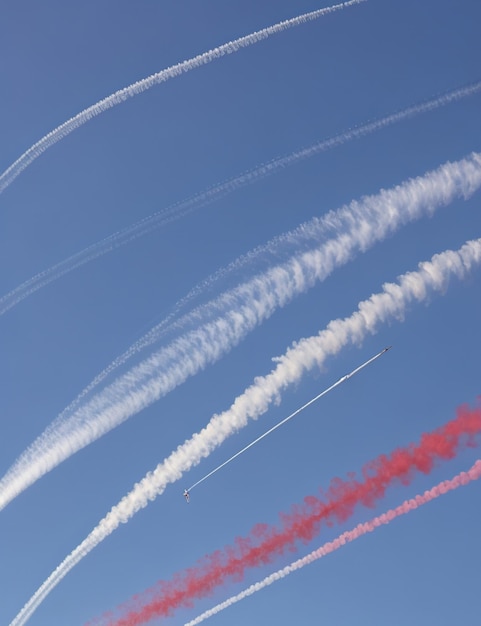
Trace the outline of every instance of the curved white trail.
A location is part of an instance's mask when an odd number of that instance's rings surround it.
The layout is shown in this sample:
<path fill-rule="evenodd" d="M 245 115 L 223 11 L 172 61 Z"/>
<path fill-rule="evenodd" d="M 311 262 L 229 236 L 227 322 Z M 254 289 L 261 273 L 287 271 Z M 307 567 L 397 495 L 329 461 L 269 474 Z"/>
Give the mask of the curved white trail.
<path fill-rule="evenodd" d="M 351 203 L 318 219 L 311 220 L 289 235 L 291 243 L 298 237 L 300 250 L 284 263 L 272 267 L 189 314 L 188 321 L 192 328 L 182 334 L 119 377 L 87 401 L 71 405 L 26 449 L 0 481 L 0 510 L 30 485 L 70 456 L 151 404 L 225 354 L 278 309 L 326 278 L 336 269 L 404 225 L 426 215 L 460 197 L 467 197 L 481 186 L 481 155 L 474 153 L 467 158 L 454 163 L 447 163 L 421 177 L 409 180 L 393 188 Z M 333 237 L 306 251 L 304 244 L 307 236 L 314 242 L 319 231 L 323 232 L 326 226 L 332 229 Z"/>
<path fill-rule="evenodd" d="M 339 379 L 334 383 L 286 417 L 272 427 L 247 445 L 200 479 L 190 487 L 184 491 L 184 495 L 189 495 L 192 490 L 235 459 L 273 432 L 296 416 L 321 398 L 356 374 L 381 356 L 390 349 L 391 346 L 384 349 L 380 352 L 346 375 Z"/>
<path fill-rule="evenodd" d="M 306 13 L 290 19 L 285 20 L 245 36 L 241 37 L 189 59 L 171 66 L 134 83 L 116 92 L 85 109 L 50 132 L 32 146 L 26 151 L 0 175 L 0 194 L 4 191 L 22 171 L 26 169 L 33 161 L 49 148 L 85 123 L 97 116 L 129 99 L 142 93 L 159 84 L 207 64 L 228 54 L 232 54 L 281 32 L 317 19 L 326 15 L 354 5 L 359 4 L 367 0 L 350 0 L 332 6 Z"/>
<path fill-rule="evenodd" d="M 431 111 L 481 91 L 481 81 L 451 91 L 421 103 L 368 123 L 361 125 L 292 153 L 272 160 L 237 176 L 222 182 L 153 214 L 89 246 L 30 278 L 0 298 L 0 315 L 4 314 L 32 294 L 78 268 L 186 215 L 200 208 L 208 205 L 243 187 L 261 180 L 301 161 L 396 123 L 423 113 Z M 271 253 L 278 241 L 274 240 L 268 244 L 257 248 L 199 284 L 179 302 L 162 326 L 166 325 L 187 303 L 221 277 L 255 260 L 262 254 Z"/>
<path fill-rule="evenodd" d="M 434 255 L 430 261 L 421 263 L 418 270 L 402 275 L 396 283 L 385 283 L 381 292 L 360 303 L 357 310 L 349 317 L 331 321 L 325 329 L 315 336 L 301 340 L 288 349 L 284 355 L 276 359 L 277 365 L 268 375 L 257 377 L 252 385 L 236 398 L 231 407 L 220 415 L 214 415 L 204 429 L 180 446 L 153 471 L 148 473 L 100 522 L 80 545 L 71 552 L 38 589 L 13 620 L 9 626 L 23 626 L 45 598 L 78 562 L 114 531 L 122 523 L 128 522 L 135 514 L 164 491 L 167 485 L 180 479 L 183 474 L 206 457 L 228 437 L 267 411 L 271 404 L 279 400 L 282 392 L 291 385 L 298 382 L 306 372 L 322 367 L 327 358 L 336 354 L 347 345 L 359 345 L 366 336 L 374 333 L 381 324 L 394 320 L 403 320 L 410 303 L 426 301 L 433 292 L 445 292 L 451 277 L 463 278 L 470 271 L 481 264 L 481 239 L 466 242 L 458 251 L 448 250 L 440 254 Z"/>
<path fill-rule="evenodd" d="M 227 608 L 308 565 L 322 558 L 366 534 L 374 531 L 381 526 L 388 524 L 398 517 L 406 514 L 453 490 L 466 485 L 475 480 L 481 479 L 481 460 L 477 460 L 467 472 L 461 472 L 452 479 L 443 481 L 429 490 L 404 502 L 399 506 L 384 513 L 367 522 L 358 524 L 353 530 L 344 532 L 337 538 L 325 544 L 304 557 L 268 576 L 261 581 L 253 584 L 243 591 L 222 602 L 185 624 L 184 626 L 194 626 L 215 615 Z"/>

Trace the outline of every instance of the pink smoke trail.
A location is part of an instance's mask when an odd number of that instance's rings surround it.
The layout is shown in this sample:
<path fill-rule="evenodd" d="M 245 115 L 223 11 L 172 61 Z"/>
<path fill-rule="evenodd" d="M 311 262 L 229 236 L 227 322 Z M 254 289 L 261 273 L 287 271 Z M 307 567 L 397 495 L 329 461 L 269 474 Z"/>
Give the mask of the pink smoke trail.
<path fill-rule="evenodd" d="M 481 406 L 471 409 L 464 405 L 458 408 L 456 418 L 431 432 L 422 434 L 420 442 L 396 449 L 389 455 L 381 455 L 363 467 L 360 479 L 351 474 L 347 480 L 334 478 L 322 497 L 307 496 L 303 503 L 292 508 L 291 512 L 280 515 L 281 524 L 277 527 L 264 524 L 256 524 L 247 537 L 235 539 L 235 544 L 205 557 L 193 567 L 176 574 L 171 581 L 161 581 L 153 588 L 139 595 L 116 610 L 117 617 L 107 614 L 89 625 L 106 624 L 110 626 L 139 626 L 153 619 L 170 615 L 178 608 L 192 605 L 193 600 L 210 595 L 214 589 L 232 580 L 240 580 L 247 569 L 264 565 L 290 550 L 295 549 L 297 542 L 307 543 L 318 534 L 322 525 L 345 521 L 352 516 L 357 505 L 372 507 L 384 494 L 386 489 L 393 483 L 409 484 L 414 472 L 429 474 L 437 460 L 453 459 L 460 445 L 472 445 L 476 434 L 481 433 Z"/>
<path fill-rule="evenodd" d="M 343 533 L 335 539 L 325 544 L 309 554 L 265 578 L 261 581 L 253 584 L 245 590 L 210 609 L 189 622 L 184 626 L 196 626 L 203 621 L 281 579 L 292 573 L 337 550 L 347 544 L 376 529 L 382 525 L 388 524 L 398 517 L 404 515 L 433 500 L 451 491 L 481 478 L 481 460 L 477 460 L 468 471 L 460 473 L 450 480 L 443 481 L 429 490 L 425 491 L 423 495 L 418 495 L 404 502 L 400 505 L 366 522 L 358 524 L 354 529 Z"/>

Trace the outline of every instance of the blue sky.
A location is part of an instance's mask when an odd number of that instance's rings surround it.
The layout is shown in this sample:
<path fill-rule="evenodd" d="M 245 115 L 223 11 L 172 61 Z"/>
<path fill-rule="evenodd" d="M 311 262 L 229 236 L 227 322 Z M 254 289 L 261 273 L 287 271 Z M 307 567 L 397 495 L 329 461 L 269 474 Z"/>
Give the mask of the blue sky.
<path fill-rule="evenodd" d="M 45 269 L 142 218 L 268 161 L 480 79 L 479 3 L 474 0 L 407 1 L 369 0 L 261 42 L 153 88 L 87 123 L 40 156 L 0 195 L 0 298 Z M 411 441 L 455 416 L 456 407 L 479 396 L 481 276 L 479 268 L 422 304 L 410 306 L 404 320 L 382 325 L 358 346 L 345 348 L 284 393 L 283 402 L 228 440 L 207 459 L 99 545 L 55 588 L 29 621 L 33 625 L 79 625 L 248 532 L 256 522 L 276 523 L 279 512 L 380 454 Z M 479 93 L 316 155 L 233 193 L 84 266 L 40 289 L 1 316 L 0 476 L 102 369 L 173 311 L 189 290 L 240 256 L 315 217 L 480 150 Z M 8 624 L 43 581 L 131 487 L 216 414 L 225 410 L 256 376 L 267 374 L 293 341 L 319 333 L 331 320 L 351 315 L 358 303 L 433 255 L 480 236 L 480 191 L 467 200 L 456 200 L 427 217 L 403 227 L 282 308 L 222 358 L 40 479 L 0 512 L 0 623 Z M 0 27 L 3 90 L 0 106 L 1 172 L 41 137 L 84 108 L 139 79 L 243 35 L 321 6 L 308 0 L 165 2 L 84 2 L 81 8 L 60 2 L 4 2 Z M 474 624 L 479 617 L 474 595 L 479 587 L 479 485 L 473 484 L 444 497 L 291 576 L 211 619 L 213 624 L 275 623 L 396 624 Z M 168 620 L 178 625 L 354 525 L 471 466 L 480 451 L 470 449 L 406 487 L 394 487 L 374 511 L 358 510 L 350 523 L 324 532 L 317 540 L 270 566 L 248 573 L 245 581 L 225 588 Z M 389 353 L 199 487 L 187 508 L 180 492 L 283 417 L 387 345 L 394 345 Z M 213 283 L 183 308 L 183 313 L 229 289 L 275 260 L 263 258 Z M 132 360 L 132 366 L 163 345 L 162 340 Z"/>

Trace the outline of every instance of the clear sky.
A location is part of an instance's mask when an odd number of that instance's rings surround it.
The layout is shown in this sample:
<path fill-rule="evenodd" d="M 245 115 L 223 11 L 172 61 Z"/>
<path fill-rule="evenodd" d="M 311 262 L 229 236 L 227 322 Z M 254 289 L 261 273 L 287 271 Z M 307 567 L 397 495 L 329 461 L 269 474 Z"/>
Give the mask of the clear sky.
<path fill-rule="evenodd" d="M 264 163 L 479 80 L 481 4 L 476 0 L 370 0 L 279 34 L 157 86 L 93 119 L 42 154 L 0 194 L 0 297 L 76 253 L 154 213 Z M 91 552 L 57 586 L 28 621 L 33 626 L 78 626 L 244 535 L 258 522 L 276 524 L 280 513 L 380 454 L 409 443 L 452 418 L 461 403 L 475 404 L 480 391 L 481 271 L 479 267 L 422 303 L 409 306 L 405 317 L 382 325 L 358 345 L 345 347 L 284 392 L 282 402 L 240 431 Z M 211 281 L 202 282 L 243 255 L 304 222 L 481 150 L 480 92 L 298 161 L 196 210 L 50 282 L 0 316 L 0 478 L 25 450 L 101 371 L 171 313 L 171 322 L 293 253 L 287 244 Z M 215 414 L 223 411 L 295 341 L 319 333 L 331 320 L 350 316 L 360 302 L 434 255 L 481 236 L 481 192 L 456 200 L 374 244 L 260 324 L 224 356 L 45 475 L 0 511 L 0 623 L 8 625 L 43 581 L 135 484 Z M 90 105 L 144 77 L 266 26 L 327 5 L 310 0 L 208 0 L 64 3 L 3 0 L 0 23 L 1 92 L 0 107 L 0 174 L 41 137 Z M 472 483 L 390 524 L 212 618 L 212 624 L 238 625 L 247 623 L 366 625 L 479 624 L 481 484 Z M 325 530 L 312 542 L 179 612 L 166 622 L 179 625 L 355 525 L 471 466 L 481 452 L 471 447 L 427 476 L 416 476 L 409 487 L 397 485 L 371 510 L 358 508 L 350 522 Z M 181 492 L 257 436 L 389 344 L 392 350 L 194 490 L 188 507 Z M 176 327 L 122 367 L 124 373 L 182 334 Z M 180 309 L 176 306 L 196 285 L 205 285 Z"/>

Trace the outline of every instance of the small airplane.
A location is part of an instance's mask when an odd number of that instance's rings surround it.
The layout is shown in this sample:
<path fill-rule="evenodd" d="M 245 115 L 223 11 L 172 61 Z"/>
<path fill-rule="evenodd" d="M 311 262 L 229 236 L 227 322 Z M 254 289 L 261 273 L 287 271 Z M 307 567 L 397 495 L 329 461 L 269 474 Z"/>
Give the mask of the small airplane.
<path fill-rule="evenodd" d="M 186 488 L 183 493 L 183 495 L 185 498 L 187 503 L 189 503 L 190 499 L 190 495 L 188 490 Z"/>

